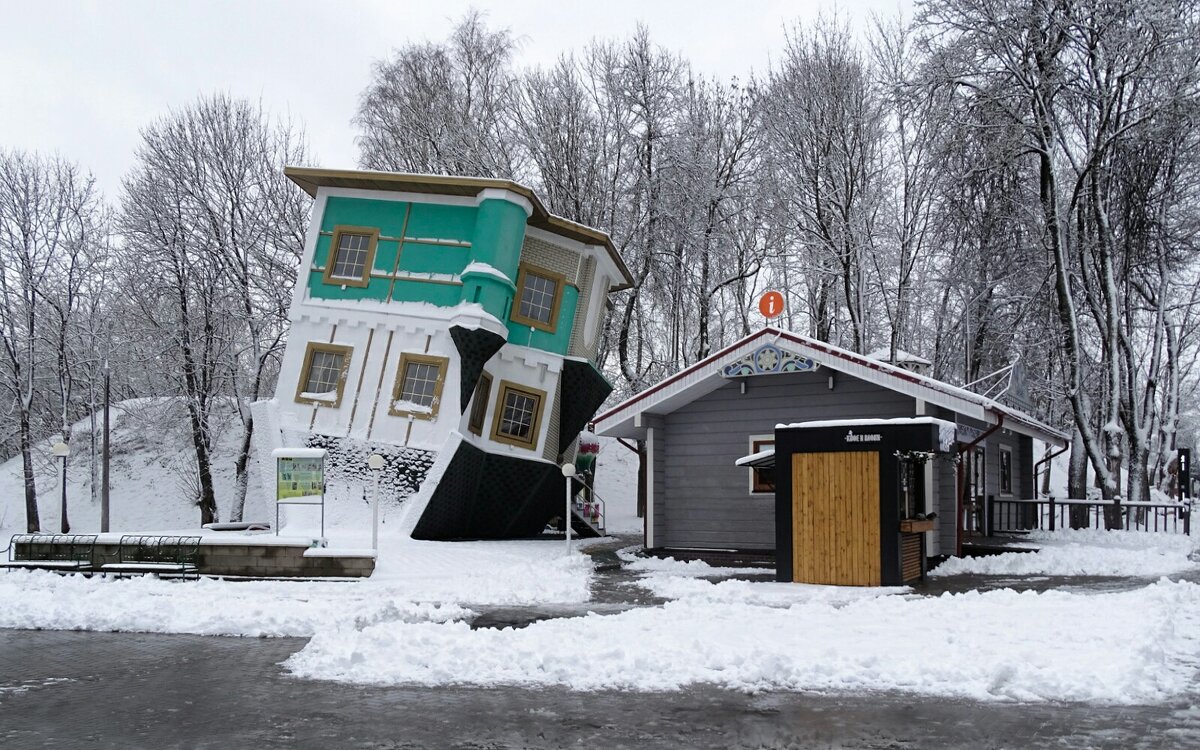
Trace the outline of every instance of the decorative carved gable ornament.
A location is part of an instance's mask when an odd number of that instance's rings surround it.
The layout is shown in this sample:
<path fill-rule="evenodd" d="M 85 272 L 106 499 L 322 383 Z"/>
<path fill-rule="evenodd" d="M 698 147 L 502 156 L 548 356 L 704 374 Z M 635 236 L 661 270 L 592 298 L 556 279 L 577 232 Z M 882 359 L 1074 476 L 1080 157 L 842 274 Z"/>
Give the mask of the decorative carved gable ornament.
<path fill-rule="evenodd" d="M 818 370 L 821 364 L 814 360 L 781 348 L 768 342 L 749 354 L 721 368 L 721 376 L 727 378 L 795 372 L 806 372 Z"/>

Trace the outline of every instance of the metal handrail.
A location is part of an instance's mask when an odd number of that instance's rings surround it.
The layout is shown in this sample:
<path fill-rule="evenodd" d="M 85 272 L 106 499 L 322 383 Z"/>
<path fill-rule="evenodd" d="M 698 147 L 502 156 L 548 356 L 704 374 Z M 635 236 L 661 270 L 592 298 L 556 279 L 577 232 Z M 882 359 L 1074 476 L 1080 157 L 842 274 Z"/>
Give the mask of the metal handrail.
<path fill-rule="evenodd" d="M 599 502 L 599 523 L 597 528 L 602 532 L 606 534 L 606 504 L 603 498 L 597 493 L 593 487 L 585 482 L 576 475 L 573 480 L 582 487 L 590 492 L 590 498 L 592 503 Z M 572 497 L 572 504 L 577 505 L 576 501 L 577 493 Z"/>

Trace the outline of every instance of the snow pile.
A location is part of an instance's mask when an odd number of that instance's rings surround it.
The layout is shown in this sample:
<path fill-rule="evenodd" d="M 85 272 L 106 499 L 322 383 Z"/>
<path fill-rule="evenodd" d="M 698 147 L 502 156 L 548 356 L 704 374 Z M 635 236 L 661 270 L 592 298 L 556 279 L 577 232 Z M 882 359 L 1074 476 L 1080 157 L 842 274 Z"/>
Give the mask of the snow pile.
<path fill-rule="evenodd" d="M 770 568 L 753 568 L 717 567 L 700 560 L 683 561 L 670 557 L 644 556 L 636 553 L 641 547 L 629 547 L 618 550 L 617 555 L 624 563 L 627 570 L 640 573 L 651 573 L 672 576 L 697 577 L 716 576 L 724 576 L 772 573 Z"/>
<path fill-rule="evenodd" d="M 475 605 L 527 605 L 547 603 L 582 603 L 590 599 L 591 558 L 578 552 L 566 556 L 560 542 L 527 540 L 466 542 L 430 542 L 398 538 L 381 545 L 380 557 L 370 582 L 410 598 L 446 602 L 460 602 Z"/>
<path fill-rule="evenodd" d="M 658 597 L 707 604 L 745 604 L 770 607 L 789 607 L 796 604 L 824 603 L 833 606 L 841 606 L 855 601 L 908 592 L 907 587 L 885 588 L 864 588 L 769 582 L 754 582 L 737 579 L 713 582 L 698 578 L 669 575 L 650 575 L 639 583 Z"/>
<path fill-rule="evenodd" d="M 1172 575 L 1197 568 L 1197 564 L 1189 559 L 1195 544 L 1193 538 L 1172 534 L 1088 529 L 1030 533 L 1029 539 L 1041 548 L 1034 552 L 1012 552 L 989 556 L 969 558 L 950 558 L 929 573 L 933 578 L 961 574 L 993 575 L 1130 576 L 1153 577 Z"/>
<path fill-rule="evenodd" d="M 0 628 L 22 628 L 260 636 L 304 636 L 385 622 L 441 622 L 472 617 L 473 612 L 464 606 L 515 605 L 582 602 L 588 600 L 591 559 L 578 553 L 566 558 L 557 545 L 544 542 L 484 542 L 440 543 L 385 540 L 375 577 L 356 582 L 286 581 L 225 582 L 213 579 L 180 582 L 141 577 L 122 579 L 59 575 L 51 572 L 15 571 L 0 574 Z"/>
<path fill-rule="evenodd" d="M 250 636 L 310 636 L 321 630 L 392 620 L 405 622 L 442 621 L 470 616 L 470 612 L 458 606 L 405 601 L 377 588 L 361 584 L 267 581 L 261 582 L 225 583 L 209 579 L 179 583 L 147 577 L 120 579 L 58 575 L 51 572 L 17 572 L 0 575 L 0 601 L 7 602 L 0 610 L 0 627 L 12 628 L 175 633 Z"/>
<path fill-rule="evenodd" d="M 774 689 L 833 691 L 896 690 L 983 700 L 1070 701 L 1123 704 L 1163 701 L 1187 691 L 1195 678 L 1200 654 L 1200 585 L 1163 581 L 1139 590 L 1095 595 L 1001 591 L 937 597 L 871 596 L 832 604 L 819 596 L 781 608 L 744 603 L 684 600 L 614 615 L 540 621 L 522 629 L 472 629 L 460 622 L 444 624 L 389 622 L 365 627 L 321 632 L 284 664 L 297 676 L 370 684 L 449 684 L 561 686 L 579 690 L 677 690 L 698 682 L 751 691 Z"/>

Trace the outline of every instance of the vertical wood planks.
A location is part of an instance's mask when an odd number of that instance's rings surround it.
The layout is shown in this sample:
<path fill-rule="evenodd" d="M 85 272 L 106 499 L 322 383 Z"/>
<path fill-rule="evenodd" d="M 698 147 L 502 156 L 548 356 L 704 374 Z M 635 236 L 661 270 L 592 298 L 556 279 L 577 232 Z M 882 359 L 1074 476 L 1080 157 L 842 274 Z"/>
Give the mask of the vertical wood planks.
<path fill-rule="evenodd" d="M 875 452 L 794 453 L 792 459 L 793 581 L 810 583 L 877 586 L 881 584 L 881 559 L 879 517 L 879 454 Z"/>

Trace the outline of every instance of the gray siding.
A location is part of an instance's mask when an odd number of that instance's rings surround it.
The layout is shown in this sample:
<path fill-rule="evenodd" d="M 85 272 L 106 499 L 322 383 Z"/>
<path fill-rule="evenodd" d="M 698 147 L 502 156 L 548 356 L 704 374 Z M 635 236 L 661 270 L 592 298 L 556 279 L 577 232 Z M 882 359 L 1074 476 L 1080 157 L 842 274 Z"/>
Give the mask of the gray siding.
<path fill-rule="evenodd" d="M 996 500 L 1005 499 L 1024 499 L 1032 497 L 1032 440 L 1003 428 L 985 439 L 980 445 L 985 450 L 985 469 L 983 494 Z M 955 465 L 947 463 L 945 470 L 940 470 L 937 484 L 939 523 L 939 540 L 943 556 L 955 554 L 957 515 L 957 471 Z M 1000 495 L 1000 451 L 1001 445 L 1012 450 L 1012 494 Z M 986 431 L 990 427 L 980 421 L 957 415 L 944 409 L 938 409 L 938 416 L 945 419 Z"/>
<path fill-rule="evenodd" d="M 940 555 L 954 555 L 956 548 L 956 526 L 957 504 L 956 492 L 957 478 L 957 465 L 950 461 L 935 461 L 936 504 L 939 551 Z"/>
<path fill-rule="evenodd" d="M 747 378 L 747 394 L 740 393 L 739 381 L 732 381 L 665 417 L 665 440 L 655 447 L 655 545 L 660 547 L 770 550 L 775 546 L 774 495 L 751 495 L 748 486 L 748 470 L 734 466 L 736 459 L 747 454 L 750 435 L 773 434 L 776 424 L 825 419 L 913 417 L 916 404 L 912 398 L 835 372 L 835 389 L 828 390 L 829 371 L 821 370 L 814 373 L 795 373 Z"/>
<path fill-rule="evenodd" d="M 653 454 L 652 474 L 647 478 L 652 489 L 653 507 L 651 508 L 654 533 L 653 546 L 658 547 L 664 546 L 661 541 L 666 520 L 666 507 L 665 498 L 666 484 L 665 473 L 662 468 L 665 464 L 668 453 L 667 434 L 661 417 L 645 415 L 648 425 L 653 430 L 648 436 L 647 451 Z"/>

